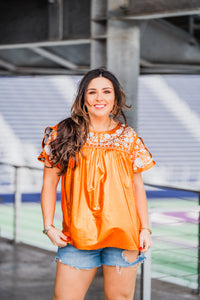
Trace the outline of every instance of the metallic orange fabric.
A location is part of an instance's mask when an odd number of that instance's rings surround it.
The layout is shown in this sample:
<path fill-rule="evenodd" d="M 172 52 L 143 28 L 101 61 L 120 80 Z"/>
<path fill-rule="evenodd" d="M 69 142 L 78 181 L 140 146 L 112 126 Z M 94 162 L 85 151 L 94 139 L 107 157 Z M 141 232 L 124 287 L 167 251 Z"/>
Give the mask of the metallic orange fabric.
<path fill-rule="evenodd" d="M 104 247 L 115 247 L 130 250 L 138 250 L 139 246 L 139 237 L 140 223 L 137 212 L 134 195 L 134 182 L 133 171 L 140 172 L 149 169 L 155 164 L 150 153 L 145 146 L 143 142 L 137 135 L 133 129 L 123 124 L 119 123 L 117 127 L 107 132 L 89 132 L 87 141 L 83 149 L 84 157 L 79 153 L 79 162 L 77 168 L 73 170 L 70 163 L 66 174 L 62 176 L 61 193 L 61 199 L 63 215 L 63 232 L 72 239 L 70 243 L 77 248 L 82 249 L 96 249 Z M 50 160 L 51 154 L 49 146 L 50 140 L 56 136 L 56 127 L 54 127 L 44 148 L 38 159 L 42 161 L 46 159 Z"/>

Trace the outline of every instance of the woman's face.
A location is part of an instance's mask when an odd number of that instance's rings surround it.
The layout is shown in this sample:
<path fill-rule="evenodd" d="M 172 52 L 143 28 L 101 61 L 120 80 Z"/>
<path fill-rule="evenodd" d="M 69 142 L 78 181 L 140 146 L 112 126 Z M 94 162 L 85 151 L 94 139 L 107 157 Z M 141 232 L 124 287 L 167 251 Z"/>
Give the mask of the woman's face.
<path fill-rule="evenodd" d="M 87 106 L 88 112 L 90 117 L 109 117 L 109 115 L 113 108 L 115 100 L 115 95 L 114 88 L 112 83 L 109 79 L 102 77 L 98 77 L 93 79 L 92 79 L 89 84 L 85 94 L 85 105 Z"/>

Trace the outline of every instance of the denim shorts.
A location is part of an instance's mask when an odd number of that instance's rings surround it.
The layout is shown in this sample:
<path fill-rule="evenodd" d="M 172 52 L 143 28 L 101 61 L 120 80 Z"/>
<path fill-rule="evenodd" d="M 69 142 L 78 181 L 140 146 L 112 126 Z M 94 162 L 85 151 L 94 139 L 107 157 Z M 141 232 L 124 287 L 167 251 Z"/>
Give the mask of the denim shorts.
<path fill-rule="evenodd" d="M 142 262 L 143 262 L 146 257 L 143 253 L 140 253 L 135 261 L 129 262 L 123 252 L 125 249 L 116 248 L 112 247 L 101 248 L 96 250 L 81 250 L 74 247 L 70 244 L 67 244 L 67 246 L 58 249 L 56 257 L 56 260 L 58 260 L 62 263 L 74 267 L 78 269 L 89 269 L 97 267 L 104 265 L 122 267 L 128 267 L 133 266 Z"/>

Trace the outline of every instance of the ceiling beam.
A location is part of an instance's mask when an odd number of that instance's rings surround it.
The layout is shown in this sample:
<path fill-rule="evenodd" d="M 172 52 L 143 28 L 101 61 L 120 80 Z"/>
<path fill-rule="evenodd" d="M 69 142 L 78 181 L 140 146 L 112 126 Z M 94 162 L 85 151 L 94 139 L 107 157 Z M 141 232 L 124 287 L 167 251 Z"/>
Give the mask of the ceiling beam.
<path fill-rule="evenodd" d="M 31 48 L 43 47 L 60 46 L 69 46 L 85 44 L 89 44 L 91 43 L 90 39 L 72 39 L 70 40 L 52 41 L 47 41 L 30 43 L 26 43 L 8 44 L 0 45 L 0 50 L 11 49 Z"/>
<path fill-rule="evenodd" d="M 139 20 L 156 19 L 160 18 L 175 17 L 191 15 L 196 15 L 200 14 L 200 9 L 194 9 L 196 10 L 179 11 L 163 12 L 159 13 L 141 14 L 128 15 L 124 16 L 120 16 L 119 19 L 130 20 Z"/>
<path fill-rule="evenodd" d="M 198 42 L 188 33 L 173 25 L 163 20 L 151 20 L 143 24 L 141 38 L 141 58 L 149 62 L 159 64 L 167 64 L 196 65 L 200 65 L 200 46 Z"/>
<path fill-rule="evenodd" d="M 53 68 L 33 67 L 19 67 L 9 62 L 4 60 L 5 59 L 0 59 L 0 75 L 14 75 L 12 74 L 19 75 L 26 75 L 30 74 L 45 75 L 80 75 L 84 74 L 89 71 L 89 66 L 84 66 L 78 67 L 77 65 L 77 68 L 73 69 Z M 73 64 L 70 62 L 69 62 L 69 63 Z M 66 64 L 66 59 L 65 62 Z"/>
<path fill-rule="evenodd" d="M 128 1 L 127 10 L 126 14 L 142 19 L 146 18 L 151 19 L 158 18 L 162 18 L 174 16 L 181 16 L 195 14 L 199 14 L 200 12 L 200 1 L 198 0 L 152 0 L 142 0 L 144 1 L 138 0 L 130 0 Z"/>
<path fill-rule="evenodd" d="M 57 55 L 53 53 L 48 50 L 42 48 L 38 48 L 32 47 L 34 48 L 28 48 L 32 51 L 52 61 L 62 66 L 73 70 L 78 68 L 79 67 L 75 64 Z"/>
<path fill-rule="evenodd" d="M 58 68 L 53 68 L 31 67 L 18 67 L 5 61 L 5 60 L 0 59 L 0 67 L 6 68 L 5 70 L 0 68 L 0 75 L 10 76 L 14 74 L 17 75 L 82 75 L 89 71 L 89 66 L 81 69 L 71 70 L 64 69 Z M 200 74 L 200 65 L 173 64 L 160 64 L 152 63 L 148 61 L 141 59 L 140 62 L 140 74 Z"/>
<path fill-rule="evenodd" d="M 2 67 L 9 71 L 15 72 L 17 68 L 16 66 L 2 59 L 0 59 L 0 67 Z"/>
<path fill-rule="evenodd" d="M 140 61 L 140 67 L 141 65 L 140 73 L 143 74 L 200 74 L 200 65 L 195 65 L 177 64 L 164 64 L 150 63 L 146 61 Z"/>
<path fill-rule="evenodd" d="M 67 69 L 55 68 L 51 68 L 33 67 L 17 67 L 13 70 L 6 70 L 0 69 L 0 75 L 23 75 L 82 75 L 89 71 L 89 66 L 88 68 L 72 70 Z"/>

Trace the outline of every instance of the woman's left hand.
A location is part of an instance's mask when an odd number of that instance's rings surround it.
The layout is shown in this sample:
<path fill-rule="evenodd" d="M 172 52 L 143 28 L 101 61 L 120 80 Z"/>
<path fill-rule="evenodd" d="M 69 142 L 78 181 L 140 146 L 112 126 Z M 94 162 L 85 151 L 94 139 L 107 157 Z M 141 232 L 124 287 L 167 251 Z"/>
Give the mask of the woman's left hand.
<path fill-rule="evenodd" d="M 146 229 L 142 229 L 140 233 L 140 244 L 139 248 L 140 252 L 146 252 L 148 251 L 151 246 L 152 248 L 152 241 L 150 232 Z"/>

